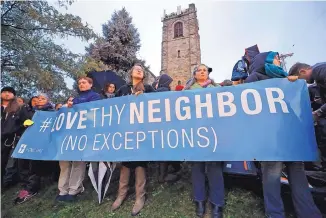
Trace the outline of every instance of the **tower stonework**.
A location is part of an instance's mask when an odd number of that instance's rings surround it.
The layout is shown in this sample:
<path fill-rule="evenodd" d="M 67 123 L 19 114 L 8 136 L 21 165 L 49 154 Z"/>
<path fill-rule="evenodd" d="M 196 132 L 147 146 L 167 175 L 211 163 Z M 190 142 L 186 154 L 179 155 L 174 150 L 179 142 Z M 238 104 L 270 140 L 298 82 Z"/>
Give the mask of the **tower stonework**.
<path fill-rule="evenodd" d="M 186 82 L 191 76 L 193 70 L 196 65 L 200 64 L 201 60 L 200 42 L 199 29 L 195 4 L 189 4 L 188 9 L 181 10 L 180 6 L 175 14 L 175 12 L 168 15 L 164 14 L 162 21 L 163 23 L 162 40 L 161 74 L 166 73 L 174 79 L 172 86 L 173 91 L 179 79 L 184 86 Z"/>

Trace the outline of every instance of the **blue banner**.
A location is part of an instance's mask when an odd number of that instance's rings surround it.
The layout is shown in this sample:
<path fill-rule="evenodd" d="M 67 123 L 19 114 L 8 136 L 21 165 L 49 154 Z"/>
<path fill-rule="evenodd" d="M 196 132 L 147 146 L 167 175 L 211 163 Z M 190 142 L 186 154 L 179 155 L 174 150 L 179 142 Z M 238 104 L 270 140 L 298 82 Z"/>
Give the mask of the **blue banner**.
<path fill-rule="evenodd" d="M 259 82 L 234 86 L 200 89 L 188 91 L 151 93 L 134 96 L 127 96 L 76 105 L 72 108 L 63 108 L 56 112 L 36 112 L 33 118 L 34 124 L 25 131 L 14 152 L 13 157 L 26 159 L 45 160 L 60 160 L 109 161 L 214 161 L 268 160 L 285 161 L 314 161 L 317 157 L 317 150 L 311 109 L 307 86 L 304 81 L 289 82 L 285 79 L 272 79 Z"/>

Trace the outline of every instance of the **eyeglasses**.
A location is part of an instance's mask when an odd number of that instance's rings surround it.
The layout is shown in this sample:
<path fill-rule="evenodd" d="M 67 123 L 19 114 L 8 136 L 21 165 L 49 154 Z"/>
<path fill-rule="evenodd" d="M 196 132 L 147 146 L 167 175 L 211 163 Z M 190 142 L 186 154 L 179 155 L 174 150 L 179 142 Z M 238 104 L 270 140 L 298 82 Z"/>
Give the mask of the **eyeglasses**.
<path fill-rule="evenodd" d="M 143 72 L 143 69 L 140 67 L 134 67 L 134 70 Z"/>

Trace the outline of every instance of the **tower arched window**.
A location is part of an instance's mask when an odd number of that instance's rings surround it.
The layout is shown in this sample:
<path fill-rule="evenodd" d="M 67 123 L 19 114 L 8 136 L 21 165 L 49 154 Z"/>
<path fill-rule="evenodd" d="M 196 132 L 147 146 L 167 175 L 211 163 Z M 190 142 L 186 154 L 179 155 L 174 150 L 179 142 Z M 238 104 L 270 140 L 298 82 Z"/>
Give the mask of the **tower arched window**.
<path fill-rule="evenodd" d="M 183 37 L 183 23 L 181 22 L 177 22 L 176 24 L 175 22 L 174 29 L 174 38 Z"/>

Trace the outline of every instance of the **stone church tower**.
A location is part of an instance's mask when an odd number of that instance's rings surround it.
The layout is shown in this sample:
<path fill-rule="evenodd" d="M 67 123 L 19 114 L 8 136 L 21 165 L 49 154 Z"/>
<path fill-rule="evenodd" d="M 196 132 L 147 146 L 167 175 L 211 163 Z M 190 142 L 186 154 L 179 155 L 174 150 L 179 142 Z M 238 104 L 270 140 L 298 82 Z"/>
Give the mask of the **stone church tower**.
<path fill-rule="evenodd" d="M 171 89 L 172 87 L 173 91 L 179 79 L 184 86 L 186 82 L 191 76 L 193 70 L 196 65 L 201 64 L 200 38 L 199 33 L 198 34 L 199 29 L 197 17 L 197 12 L 195 4 L 189 4 L 189 8 L 182 11 L 179 5 L 176 14 L 175 12 L 168 15 L 164 14 L 162 20 L 163 24 L 162 45 L 161 70 L 161 74 L 166 73 L 174 79 Z"/>

